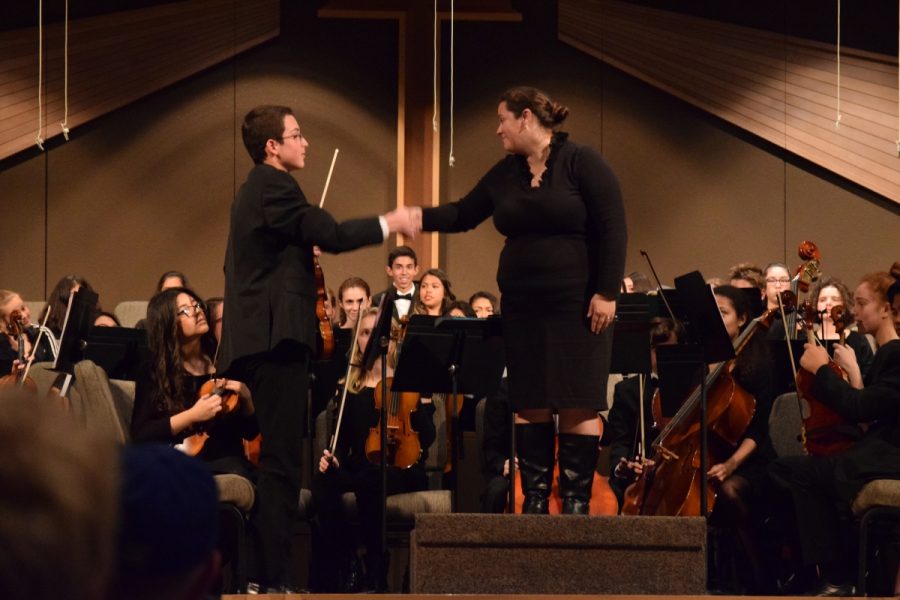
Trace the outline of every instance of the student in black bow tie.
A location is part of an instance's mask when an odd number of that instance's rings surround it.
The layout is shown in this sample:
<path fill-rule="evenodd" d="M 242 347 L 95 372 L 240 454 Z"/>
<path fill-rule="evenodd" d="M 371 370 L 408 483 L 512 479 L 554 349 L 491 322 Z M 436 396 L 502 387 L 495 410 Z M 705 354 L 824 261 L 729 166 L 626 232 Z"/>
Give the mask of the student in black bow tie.
<path fill-rule="evenodd" d="M 414 302 L 418 294 L 418 290 L 415 281 L 418 271 L 417 255 L 413 249 L 408 246 L 399 246 L 389 253 L 387 264 L 385 268 L 387 274 L 391 279 L 392 284 L 396 291 L 396 298 L 394 306 L 394 317 L 399 318 L 411 313 Z M 388 290 L 384 290 L 373 298 L 373 306 L 378 306 Z"/>

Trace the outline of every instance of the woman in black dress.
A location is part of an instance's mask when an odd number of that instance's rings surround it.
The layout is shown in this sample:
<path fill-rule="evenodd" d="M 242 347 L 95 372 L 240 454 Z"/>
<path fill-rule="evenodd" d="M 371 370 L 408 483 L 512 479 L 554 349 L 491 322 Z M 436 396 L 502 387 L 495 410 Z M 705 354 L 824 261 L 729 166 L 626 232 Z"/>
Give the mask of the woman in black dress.
<path fill-rule="evenodd" d="M 193 435 L 202 432 L 209 434 L 197 456 L 204 461 L 213 473 L 235 473 L 251 479 L 255 478 L 254 469 L 245 456 L 243 440 L 251 440 L 259 434 L 251 393 L 245 384 L 235 380 L 217 379 L 216 386 L 237 393 L 239 403 L 233 413 L 216 418 L 223 409 L 223 400 L 220 394 L 208 394 L 198 398 L 201 386 L 214 377 L 215 338 L 209 328 L 202 301 L 191 290 L 184 288 L 171 288 L 156 294 L 150 301 L 146 320 L 151 361 L 141 372 L 136 383 L 135 402 L 131 426 L 132 442 L 154 442 L 174 445 L 192 454 L 196 452 L 184 440 L 198 441 Z"/>
<path fill-rule="evenodd" d="M 546 513 L 555 457 L 553 412 L 559 415 L 560 490 L 564 500 L 563 513 L 588 513 L 592 478 L 596 466 L 600 428 L 597 412 L 605 408 L 606 390 L 616 302 L 624 272 L 626 225 L 620 190 L 615 176 L 595 149 L 570 142 L 566 133 L 558 131 L 569 110 L 534 88 L 520 87 L 506 91 L 499 100 L 497 134 L 509 155 L 497 163 L 462 200 L 421 212 L 424 231 L 460 232 L 472 229 L 492 215 L 496 229 L 507 237 L 499 262 L 498 273 L 511 404 L 517 412 L 516 443 L 525 499 L 523 513 Z"/>

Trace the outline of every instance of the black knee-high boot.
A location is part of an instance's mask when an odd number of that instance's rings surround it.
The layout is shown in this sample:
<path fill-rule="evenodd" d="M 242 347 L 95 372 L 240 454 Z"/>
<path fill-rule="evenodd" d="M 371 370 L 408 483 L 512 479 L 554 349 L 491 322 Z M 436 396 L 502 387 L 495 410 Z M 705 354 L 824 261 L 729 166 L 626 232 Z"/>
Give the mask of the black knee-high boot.
<path fill-rule="evenodd" d="M 524 499 L 522 513 L 527 514 L 547 514 L 549 510 L 549 499 L 555 455 L 555 424 L 552 422 L 542 423 L 516 424 L 516 449 Z"/>
<path fill-rule="evenodd" d="M 559 433 L 559 488 L 561 497 L 563 501 L 562 514 L 588 514 L 590 502 L 593 477 L 597 466 L 599 450 L 599 437 L 595 435 L 585 435 L 566 433 Z"/>

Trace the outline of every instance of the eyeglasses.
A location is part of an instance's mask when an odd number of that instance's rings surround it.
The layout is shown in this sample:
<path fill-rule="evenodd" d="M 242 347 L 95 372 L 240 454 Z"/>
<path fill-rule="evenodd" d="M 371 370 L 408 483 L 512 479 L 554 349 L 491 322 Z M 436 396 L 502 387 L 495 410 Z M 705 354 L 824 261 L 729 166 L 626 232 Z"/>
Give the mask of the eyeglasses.
<path fill-rule="evenodd" d="M 189 317 L 195 317 L 199 313 L 204 312 L 204 308 L 202 304 L 195 302 L 193 304 L 181 308 L 176 311 L 176 315 L 180 316 L 183 315 Z"/>
<path fill-rule="evenodd" d="M 299 132 L 294 134 L 282 136 L 279 139 L 283 142 L 288 139 L 295 139 L 296 141 L 300 141 L 304 137 L 301 132 L 300 134 Z"/>
<path fill-rule="evenodd" d="M 783 284 L 787 284 L 791 281 L 789 277 L 785 277 L 777 278 L 771 277 L 765 279 L 766 283 L 772 284 L 777 283 Z"/>

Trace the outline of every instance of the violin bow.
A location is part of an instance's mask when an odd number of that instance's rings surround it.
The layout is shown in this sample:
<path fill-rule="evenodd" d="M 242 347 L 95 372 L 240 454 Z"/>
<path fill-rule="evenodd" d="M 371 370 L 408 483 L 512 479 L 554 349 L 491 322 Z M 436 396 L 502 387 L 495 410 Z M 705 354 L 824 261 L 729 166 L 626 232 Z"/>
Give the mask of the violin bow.
<path fill-rule="evenodd" d="M 358 314 L 351 346 L 350 355 L 348 359 L 348 365 L 344 380 L 344 385 L 334 433 L 329 444 L 329 452 L 333 458 L 339 436 L 349 384 L 349 379 L 352 369 L 355 367 L 359 368 L 359 365 L 354 364 L 353 358 L 357 348 L 357 343 L 359 330 L 362 319 L 363 308 L 361 308 Z"/>
<path fill-rule="evenodd" d="M 683 328 L 683 324 L 676 318 L 672 309 L 666 297 L 663 287 L 650 258 L 648 253 L 644 250 L 640 248 L 639 252 L 645 259 L 657 284 L 657 288 L 660 296 L 662 298 L 668 312 L 673 322 L 674 323 L 679 325 Z"/>
<path fill-rule="evenodd" d="M 322 195 L 320 199 L 319 208 L 323 208 L 325 199 L 329 188 L 333 172 L 338 155 L 339 151 L 339 148 L 336 148 L 334 152 L 333 157 L 326 180 Z"/>
<path fill-rule="evenodd" d="M 43 321 L 40 327 L 38 335 L 32 349 L 32 351 L 21 379 L 18 384 L 20 388 L 24 386 L 24 383 L 28 376 L 28 374 L 33 363 L 36 353 L 45 331 L 45 327 L 51 311 L 52 307 L 48 304 L 46 313 Z"/>

